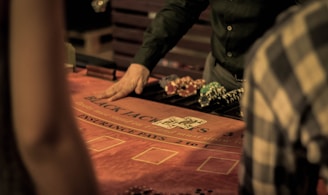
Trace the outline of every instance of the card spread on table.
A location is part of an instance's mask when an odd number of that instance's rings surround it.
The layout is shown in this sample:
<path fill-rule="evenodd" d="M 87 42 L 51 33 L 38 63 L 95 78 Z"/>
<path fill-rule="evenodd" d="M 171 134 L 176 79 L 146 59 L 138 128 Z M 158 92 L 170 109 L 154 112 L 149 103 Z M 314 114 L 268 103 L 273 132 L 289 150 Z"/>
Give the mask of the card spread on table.
<path fill-rule="evenodd" d="M 152 124 L 162 127 L 166 128 L 167 129 L 171 129 L 177 126 L 176 125 L 176 124 L 184 119 L 179 117 L 173 116 L 171 117 L 169 117 L 153 123 Z"/>
<path fill-rule="evenodd" d="M 182 118 L 180 117 L 172 116 L 170 117 L 169 117 L 153 123 L 152 124 L 168 129 L 171 129 L 175 127 L 179 127 L 185 129 L 189 129 L 205 123 L 208 121 L 199 118 L 190 116 Z"/>

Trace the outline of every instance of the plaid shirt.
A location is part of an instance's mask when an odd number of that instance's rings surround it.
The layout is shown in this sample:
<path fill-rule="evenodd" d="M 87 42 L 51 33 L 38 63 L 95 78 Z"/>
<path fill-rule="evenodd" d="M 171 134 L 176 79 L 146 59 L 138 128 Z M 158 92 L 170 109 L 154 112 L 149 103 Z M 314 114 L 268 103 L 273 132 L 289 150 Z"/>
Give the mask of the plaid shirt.
<path fill-rule="evenodd" d="M 249 53 L 245 73 L 245 93 L 242 100 L 242 107 L 247 127 L 244 137 L 243 156 L 241 162 L 239 179 L 240 185 L 239 194 L 258 194 L 262 195 L 283 194 L 316 194 L 317 182 L 320 177 L 325 180 L 328 188 L 328 0 L 323 0 L 297 7 L 293 7 L 278 17 L 280 23 L 276 25 L 259 40 L 253 46 Z"/>

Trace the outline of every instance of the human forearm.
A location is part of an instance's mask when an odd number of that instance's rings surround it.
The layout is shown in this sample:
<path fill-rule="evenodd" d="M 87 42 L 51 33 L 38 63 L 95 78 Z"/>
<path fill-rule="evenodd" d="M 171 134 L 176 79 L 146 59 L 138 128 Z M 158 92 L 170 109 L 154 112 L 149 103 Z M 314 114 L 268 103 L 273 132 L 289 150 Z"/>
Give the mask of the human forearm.
<path fill-rule="evenodd" d="M 147 67 L 150 71 L 154 68 L 158 61 L 173 47 L 174 47 L 181 38 L 190 28 L 197 20 L 200 14 L 208 5 L 208 0 L 196 0 L 192 1 L 180 0 L 167 0 L 165 7 L 158 12 L 156 16 L 150 25 L 147 29 L 144 34 L 144 40 L 140 48 L 133 59 L 133 63 L 142 64 Z"/>
<path fill-rule="evenodd" d="M 77 194 L 82 195 L 97 194 L 97 185 L 95 181 L 94 173 L 92 169 L 92 165 L 85 149 L 84 143 L 79 139 L 79 135 L 75 134 L 72 130 L 78 129 L 74 126 L 68 125 L 67 126 L 64 125 L 60 126 L 54 126 L 55 130 L 60 131 L 60 135 L 49 135 L 48 139 L 41 140 L 37 143 L 28 145 L 27 144 L 23 145 L 20 149 L 23 159 L 34 182 L 39 195 L 68 195 Z M 52 136 L 58 136 L 58 138 L 50 137 Z"/>
<path fill-rule="evenodd" d="M 28 1 L 22 0 L 12 0 L 10 14 L 10 63 L 11 90 L 14 128 L 19 150 L 23 161 L 32 179 L 39 194 L 50 195 L 54 194 L 63 195 L 77 194 L 82 195 L 97 194 L 97 188 L 90 160 L 83 142 L 79 134 L 71 109 L 64 69 L 64 43 L 63 2 L 59 0 L 32 0 Z"/>

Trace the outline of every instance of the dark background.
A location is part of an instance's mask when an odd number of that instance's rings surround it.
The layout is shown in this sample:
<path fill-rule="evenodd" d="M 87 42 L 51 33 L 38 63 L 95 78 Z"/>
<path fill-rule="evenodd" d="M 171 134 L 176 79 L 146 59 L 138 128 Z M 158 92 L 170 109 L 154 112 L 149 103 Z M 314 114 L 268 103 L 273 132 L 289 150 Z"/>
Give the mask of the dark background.
<path fill-rule="evenodd" d="M 108 26 L 112 25 L 111 24 L 111 17 L 110 10 L 111 12 L 110 0 L 107 4 L 105 12 L 97 13 L 94 11 L 91 5 L 92 0 L 67 0 L 65 1 L 66 5 L 66 29 L 69 30 L 73 30 L 81 32 L 100 28 Z"/>

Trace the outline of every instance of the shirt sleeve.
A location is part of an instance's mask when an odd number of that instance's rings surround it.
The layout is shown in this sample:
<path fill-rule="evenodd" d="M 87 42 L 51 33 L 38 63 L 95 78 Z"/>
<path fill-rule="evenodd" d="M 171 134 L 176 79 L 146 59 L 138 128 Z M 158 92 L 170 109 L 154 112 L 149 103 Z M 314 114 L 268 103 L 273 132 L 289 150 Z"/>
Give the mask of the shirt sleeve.
<path fill-rule="evenodd" d="M 328 190 L 328 158 L 327 154 L 328 150 L 328 104 L 328 93 L 327 84 L 320 87 L 318 87 L 316 98 L 311 101 L 311 97 L 307 99 L 310 100 L 310 103 L 304 114 L 302 118 L 303 123 L 301 133 L 301 140 L 306 149 L 307 153 L 307 158 L 310 163 L 317 164 L 320 168 L 320 176 L 325 182 Z"/>
<path fill-rule="evenodd" d="M 300 190 L 311 190 L 317 177 L 317 167 L 320 171 L 320 176 L 326 183 L 328 188 L 328 108 L 328 61 L 327 52 L 328 40 L 324 34 L 328 31 L 328 24 L 327 15 L 328 1 L 318 1 L 305 7 L 293 7 L 288 10 L 274 27 L 269 30 L 262 38 L 255 43 L 249 53 L 245 74 L 245 92 L 242 103 L 247 129 L 244 136 L 243 157 L 241 162 L 240 183 L 240 191 L 253 193 L 258 190 L 265 194 L 280 194 L 287 189 L 293 192 Z M 282 173 L 287 175 L 294 180 L 299 182 L 306 182 L 309 186 L 296 185 L 283 181 L 286 177 Z M 266 160 L 275 157 L 274 161 Z M 274 174 L 270 178 L 270 173 L 280 173 Z M 262 103 L 267 102 L 268 107 Z M 261 158 L 265 156 L 271 158 Z M 303 169 L 303 165 L 308 167 Z M 264 156 L 262 151 L 266 152 Z"/>
<path fill-rule="evenodd" d="M 159 11 L 154 19 L 150 25 L 146 30 L 144 34 L 143 42 L 141 46 L 135 55 L 132 63 L 136 63 L 141 64 L 148 68 L 151 72 L 156 65 L 159 60 L 173 47 L 174 47 L 181 38 L 191 27 L 198 19 L 201 12 L 207 8 L 209 1 L 207 0 L 166 0 L 165 6 Z"/>

